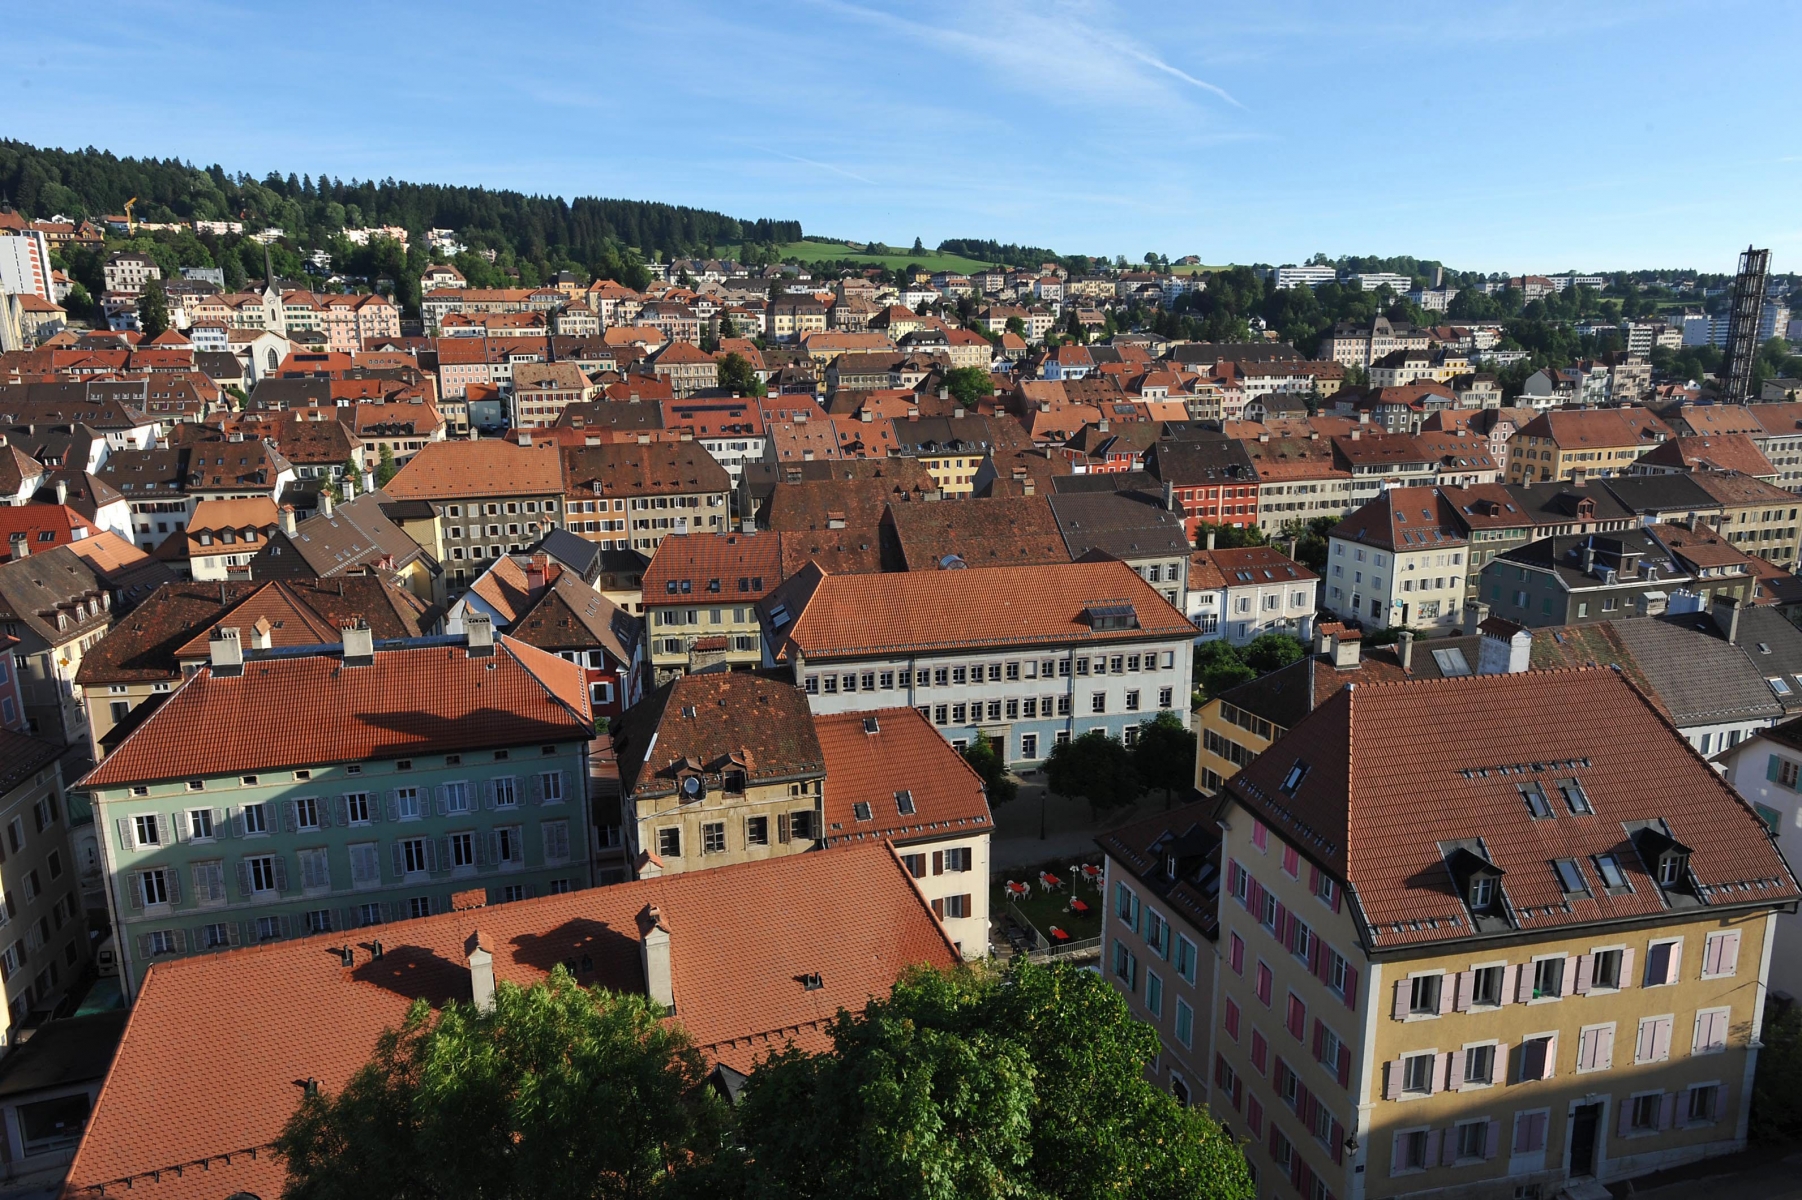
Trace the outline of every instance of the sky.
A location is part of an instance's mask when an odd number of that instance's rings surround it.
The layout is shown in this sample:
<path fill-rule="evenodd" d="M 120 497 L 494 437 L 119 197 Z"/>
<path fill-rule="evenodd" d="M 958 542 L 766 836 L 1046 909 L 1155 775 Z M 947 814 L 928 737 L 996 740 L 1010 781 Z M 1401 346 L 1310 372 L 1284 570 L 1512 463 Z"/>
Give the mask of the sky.
<path fill-rule="evenodd" d="M 1411 254 L 1468 270 L 1528 272 L 1663 267 L 1729 271 L 1748 242 L 1773 248 L 1773 271 L 1802 268 L 1802 129 L 1797 103 L 1802 4 L 1737 0 L 1390 5 L 1054 0 L 892 4 L 874 0 L 660 0 L 594 4 L 324 3 L 308 6 L 154 1 L 81 10 L 39 4 L 9 14 L 0 59 L 0 137 L 194 161 L 260 177 L 271 171 L 482 185 L 546 194 L 652 199 L 801 222 L 806 233 L 898 244 L 977 236 L 1091 255 L 1198 254 L 1204 263 L 1303 262 L 1310 254 Z"/>

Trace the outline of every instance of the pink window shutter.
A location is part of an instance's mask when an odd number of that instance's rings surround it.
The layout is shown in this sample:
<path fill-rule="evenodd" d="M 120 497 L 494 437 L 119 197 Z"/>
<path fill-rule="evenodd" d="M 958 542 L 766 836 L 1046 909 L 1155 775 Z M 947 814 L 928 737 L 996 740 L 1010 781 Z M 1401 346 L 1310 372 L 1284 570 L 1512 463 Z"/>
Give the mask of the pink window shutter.
<path fill-rule="evenodd" d="M 1492 1159 L 1496 1156 L 1500 1142 L 1500 1125 L 1498 1120 L 1492 1118 L 1489 1123 L 1486 1137 L 1483 1157 L 1486 1161 Z"/>
<path fill-rule="evenodd" d="M 1405 1020 L 1409 1015 L 1411 1000 L 1411 981 L 1405 979 L 1396 981 L 1395 987 L 1392 1016 L 1396 1021 Z"/>
<path fill-rule="evenodd" d="M 1585 954 L 1578 957 L 1576 964 L 1575 992 L 1580 995 L 1587 994 L 1590 989 L 1593 975 L 1593 956 Z"/>
<path fill-rule="evenodd" d="M 1455 1010 L 1461 1012 L 1469 1011 L 1473 999 L 1475 971 L 1467 971 L 1459 973 L 1456 977 L 1456 996 L 1454 1004 Z"/>
<path fill-rule="evenodd" d="M 1620 981 L 1619 986 L 1623 989 L 1634 986 L 1635 978 L 1636 950 L 1630 947 L 1623 951 L 1620 972 Z"/>
<path fill-rule="evenodd" d="M 1403 1060 L 1397 1059 L 1384 1063 L 1385 1077 L 1383 1095 L 1385 1100 L 1394 1100 L 1399 1099 L 1402 1090 L 1403 1078 Z"/>

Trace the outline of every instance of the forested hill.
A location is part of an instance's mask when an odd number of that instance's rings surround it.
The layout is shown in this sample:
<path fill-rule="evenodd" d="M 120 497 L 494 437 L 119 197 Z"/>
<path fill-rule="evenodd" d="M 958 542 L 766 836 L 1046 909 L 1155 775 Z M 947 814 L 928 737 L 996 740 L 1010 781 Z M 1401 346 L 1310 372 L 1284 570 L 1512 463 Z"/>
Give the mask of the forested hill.
<path fill-rule="evenodd" d="M 418 236 L 431 228 L 452 228 L 469 247 L 508 251 L 516 261 L 554 264 L 562 259 L 585 266 L 618 259 L 628 250 L 667 257 L 748 243 L 781 244 L 801 239 L 801 223 L 790 220 L 742 220 L 713 211 L 653 202 L 580 197 L 572 201 L 499 190 L 384 180 L 349 182 L 323 176 L 271 174 L 261 181 L 214 166 L 203 169 L 174 159 L 124 158 L 92 148 L 71 151 L 40 148 L 16 141 L 0 139 L 0 198 L 34 219 L 58 213 L 94 217 L 120 212 L 127 199 L 138 197 L 135 215 L 141 220 L 241 219 L 280 227 L 297 247 L 326 246 L 338 229 L 395 224 Z"/>

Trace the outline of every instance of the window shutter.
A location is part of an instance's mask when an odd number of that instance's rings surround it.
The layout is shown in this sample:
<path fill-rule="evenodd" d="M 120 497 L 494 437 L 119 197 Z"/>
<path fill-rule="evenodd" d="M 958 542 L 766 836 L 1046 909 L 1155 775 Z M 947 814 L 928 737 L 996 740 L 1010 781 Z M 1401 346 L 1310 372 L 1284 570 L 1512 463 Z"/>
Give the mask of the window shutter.
<path fill-rule="evenodd" d="M 1633 1104 L 1630 1096 L 1621 1100 L 1617 1121 L 1617 1137 L 1626 1138 L 1631 1132 L 1631 1119 Z"/>
<path fill-rule="evenodd" d="M 231 815 L 232 833 L 234 837 L 242 838 L 246 835 L 245 819 L 242 808 L 233 806 L 228 809 Z"/>
<path fill-rule="evenodd" d="M 1459 1012 L 1468 1011 L 1471 1006 L 1474 992 L 1475 971 L 1465 971 L 1457 974 L 1455 981 L 1455 992 L 1454 1009 Z"/>
<path fill-rule="evenodd" d="M 428 839 L 428 845 L 432 846 L 435 852 L 434 870 L 442 872 L 450 869 L 452 860 L 450 854 L 448 837 L 440 837 L 436 839 Z"/>
<path fill-rule="evenodd" d="M 137 848 L 131 818 L 127 817 L 120 817 L 116 819 L 116 823 L 121 849 L 126 850 L 132 850 Z"/>
<path fill-rule="evenodd" d="M 568 797 L 565 772 L 560 770 L 553 772 L 558 782 L 557 794 L 559 803 Z"/>
<path fill-rule="evenodd" d="M 490 810 L 495 808 L 495 783 L 493 779 L 484 780 L 481 786 L 484 807 Z"/>
<path fill-rule="evenodd" d="M 1668 1092 L 1663 1095 L 1661 1103 L 1659 1125 L 1659 1130 L 1669 1130 L 1673 1125 L 1676 1111 L 1677 1093 L 1673 1092 Z"/>
<path fill-rule="evenodd" d="M 279 806 L 282 828 L 287 833 L 292 834 L 298 832 L 298 823 L 293 800 L 283 801 Z"/>
<path fill-rule="evenodd" d="M 476 865 L 480 867 L 488 865 L 494 860 L 488 850 L 487 840 L 479 832 L 471 835 L 471 841 Z"/>
<path fill-rule="evenodd" d="M 1720 951 L 1713 973 L 1719 975 L 1728 976 L 1736 974 L 1737 962 L 1741 939 L 1741 934 L 1738 930 L 1726 932 L 1717 938 Z"/>
<path fill-rule="evenodd" d="M 1500 1140 L 1500 1128 L 1499 1121 L 1493 1118 L 1489 1121 L 1485 1139 L 1483 1157 L 1485 1161 L 1493 1159 L 1496 1155 Z"/>
<path fill-rule="evenodd" d="M 1623 989 L 1633 986 L 1636 978 L 1635 972 L 1636 952 L 1634 948 L 1630 947 L 1623 950 L 1620 971 L 1619 987 Z"/>
<path fill-rule="evenodd" d="M 151 935 L 147 933 L 138 936 L 136 940 L 140 956 L 146 958 L 151 957 L 152 953 L 151 942 Z"/>
<path fill-rule="evenodd" d="M 1465 1081 L 1464 1073 L 1465 1069 L 1464 1055 L 1458 1050 L 1445 1054 L 1447 1068 L 1446 1083 L 1448 1090 L 1461 1091 Z"/>
<path fill-rule="evenodd" d="M 386 794 L 387 815 L 389 821 L 398 821 L 399 817 L 397 789 L 389 789 Z"/>
<path fill-rule="evenodd" d="M 1391 1175 L 1396 1174 L 1403 1160 L 1404 1151 L 1403 1140 L 1404 1134 L 1398 1133 L 1392 1136 L 1391 1169 Z"/>
<path fill-rule="evenodd" d="M 251 884 L 248 865 L 245 859 L 240 859 L 235 863 L 239 890 L 241 898 L 248 898 L 251 894 Z"/>
<path fill-rule="evenodd" d="M 1344 1152 L 1345 1130 L 1338 1120 L 1334 1118 L 1331 1122 L 1329 1132 L 1329 1138 L 1333 1156 L 1333 1160 L 1336 1165 L 1342 1165 L 1344 1160 Z"/>
<path fill-rule="evenodd" d="M 1351 1053 L 1348 1045 L 1342 1042 L 1338 1048 L 1336 1070 L 1339 1086 L 1344 1087 L 1349 1086 L 1351 1069 Z"/>
<path fill-rule="evenodd" d="M 1561 997 L 1573 994 L 1578 967 L 1575 956 L 1567 954 L 1561 974 L 1559 988 L 1559 993 Z"/>
<path fill-rule="evenodd" d="M 1311 1053 L 1317 1062 L 1321 1061 L 1324 1048 L 1324 1040 L 1325 1028 L 1323 1022 L 1317 1017 L 1314 1024 Z"/>
<path fill-rule="evenodd" d="M 1440 1165 L 1445 1166 L 1455 1165 L 1458 1154 L 1458 1131 L 1456 1126 L 1446 1128 L 1441 1139 L 1441 1146 Z"/>
<path fill-rule="evenodd" d="M 137 872 L 131 872 L 126 877 L 128 894 L 130 906 L 135 909 L 140 909 L 144 908 L 141 880 L 141 874 Z"/>
<path fill-rule="evenodd" d="M 1437 1011 L 1440 1015 L 1444 1015 L 1452 1011 L 1455 998 L 1454 994 L 1457 982 L 1456 976 L 1441 975 L 1438 993 Z"/>
<path fill-rule="evenodd" d="M 498 831 L 490 831 L 487 836 L 489 861 L 497 864 L 507 860 L 502 858 L 500 843 L 500 836 Z"/>
<path fill-rule="evenodd" d="M 939 850 L 932 851 L 932 858 L 931 873 L 936 876 L 943 873 L 944 861 L 944 856 L 943 851 Z"/>
<path fill-rule="evenodd" d="M 1287 951 L 1292 948 L 1289 936 L 1288 911 L 1279 900 L 1275 906 L 1274 935 Z"/>
<path fill-rule="evenodd" d="M 391 844 L 393 874 L 396 879 L 404 878 L 404 853 L 401 841 L 397 840 Z"/>
<path fill-rule="evenodd" d="M 342 826 L 348 827 L 350 823 L 348 796 L 341 794 L 336 799 L 337 822 Z"/>
<path fill-rule="evenodd" d="M 1779 779 L 1780 760 L 1777 755 L 1773 754 L 1767 757 L 1767 781 L 1775 782 Z"/>
<path fill-rule="evenodd" d="M 239 924 L 235 922 L 226 922 L 225 927 L 227 946 L 237 946 L 241 944 L 241 934 Z"/>
<path fill-rule="evenodd" d="M 780 813 L 777 817 L 777 828 L 778 842 L 785 844 L 792 840 L 790 813 Z"/>
<path fill-rule="evenodd" d="M 170 904 L 179 904 L 181 900 L 181 888 L 178 871 L 172 869 L 164 870 L 164 875 Z"/>
<path fill-rule="evenodd" d="M 1585 954 L 1578 957 L 1576 963 L 1576 973 L 1574 991 L 1580 995 L 1585 995 L 1589 992 L 1593 977 L 1593 969 L 1594 955 Z"/>
<path fill-rule="evenodd" d="M 215 838 L 221 838 L 229 836 L 228 819 L 227 814 L 229 810 L 224 808 L 213 808 L 211 812 Z"/>
<path fill-rule="evenodd" d="M 1398 1100 L 1401 1094 L 1404 1074 L 1404 1064 L 1402 1059 L 1395 1059 L 1384 1064 L 1385 1076 L 1383 1094 L 1384 1100 Z"/>
<path fill-rule="evenodd" d="M 333 823 L 331 802 L 329 797 L 315 797 L 314 800 L 318 817 L 319 829 L 325 829 L 331 827 Z"/>
<path fill-rule="evenodd" d="M 1657 1061 L 1668 1059 L 1670 1049 L 1672 1025 L 1672 1018 L 1659 1017 L 1652 1022 L 1652 1058 Z"/>
<path fill-rule="evenodd" d="M 1317 936 L 1310 939 L 1309 957 L 1308 964 L 1310 974 L 1324 982 L 1326 978 L 1326 964 L 1327 960 L 1322 943 Z"/>
<path fill-rule="evenodd" d="M 534 774 L 532 777 L 532 798 L 534 803 L 542 804 L 544 800 L 542 778 L 542 774 Z"/>
<path fill-rule="evenodd" d="M 1669 944 L 1669 950 L 1663 983 L 1670 984 L 1678 982 L 1680 978 L 1681 966 L 1682 946 L 1681 942 L 1674 942 Z"/>
<path fill-rule="evenodd" d="M 1526 1003 L 1531 999 L 1533 987 L 1535 971 L 1533 963 L 1521 964 L 1518 968 L 1509 968 L 1517 972 L 1517 979 L 1514 996 L 1515 1003 Z"/>
<path fill-rule="evenodd" d="M 289 885 L 285 862 L 285 855 L 271 855 L 278 891 L 289 891 Z"/>
<path fill-rule="evenodd" d="M 190 839 L 190 825 L 185 813 L 171 814 L 175 841 L 179 844 L 187 843 Z"/>
<path fill-rule="evenodd" d="M 1359 975 L 1357 969 L 1348 962 L 1345 968 L 1345 985 L 1343 997 L 1347 1008 L 1353 1011 L 1357 1009 L 1358 995 L 1358 983 Z"/>
<path fill-rule="evenodd" d="M 966 917 L 973 915 L 972 894 L 964 894 L 957 898 L 961 901 L 960 910 L 960 915 Z"/>
<path fill-rule="evenodd" d="M 933 912 L 936 917 L 942 920 L 944 916 L 944 901 L 941 899 L 932 899 L 931 906 Z"/>
<path fill-rule="evenodd" d="M 1423 1161 L 1429 1165 L 1438 1163 L 1441 1140 L 1441 1130 L 1434 1129 L 1427 1132 L 1426 1147 Z"/>
<path fill-rule="evenodd" d="M 155 814 L 160 844 L 167 846 L 174 843 L 173 833 L 169 814 L 159 812 Z"/>
<path fill-rule="evenodd" d="M 1554 1077 L 1557 1054 L 1557 1035 L 1554 1034 L 1545 1039 L 1545 1055 L 1540 1079 L 1549 1079 Z"/>
<path fill-rule="evenodd" d="M 437 784 L 432 789 L 435 801 L 435 810 L 440 817 L 448 814 L 448 804 L 445 784 Z"/>
<path fill-rule="evenodd" d="M 1399 1021 L 1408 1019 L 1411 1003 L 1411 981 L 1407 979 L 1396 980 L 1395 986 L 1392 1013 L 1393 1019 Z"/>
<path fill-rule="evenodd" d="M 181 929 L 174 930 L 174 945 L 177 953 L 185 953 L 188 948 L 188 936 L 186 931 Z"/>

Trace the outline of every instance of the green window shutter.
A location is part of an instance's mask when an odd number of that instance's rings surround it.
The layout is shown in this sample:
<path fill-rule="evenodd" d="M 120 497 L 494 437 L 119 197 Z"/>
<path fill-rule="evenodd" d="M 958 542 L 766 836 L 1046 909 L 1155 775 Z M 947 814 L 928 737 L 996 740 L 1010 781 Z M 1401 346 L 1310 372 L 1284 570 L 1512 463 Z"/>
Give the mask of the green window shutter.
<path fill-rule="evenodd" d="M 1767 781 L 1775 782 L 1778 778 L 1779 769 L 1781 760 L 1777 755 L 1773 754 L 1768 756 L 1767 767 Z"/>

